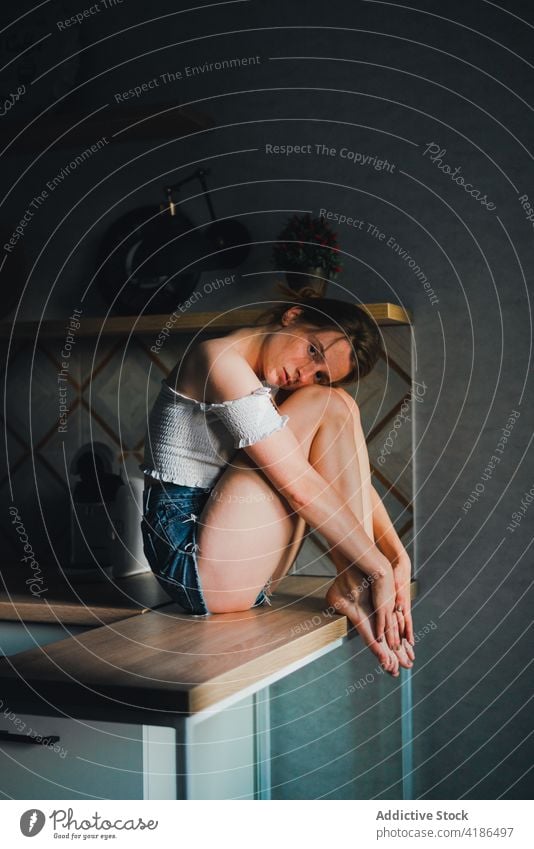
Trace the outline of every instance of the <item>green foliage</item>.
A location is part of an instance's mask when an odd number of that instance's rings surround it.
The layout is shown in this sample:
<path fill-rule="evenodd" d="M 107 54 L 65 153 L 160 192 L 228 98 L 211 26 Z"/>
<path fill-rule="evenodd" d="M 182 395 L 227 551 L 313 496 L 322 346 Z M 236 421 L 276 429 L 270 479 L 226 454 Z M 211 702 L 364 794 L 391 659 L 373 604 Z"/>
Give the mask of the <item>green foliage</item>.
<path fill-rule="evenodd" d="M 334 233 L 328 223 L 322 218 L 314 218 L 308 213 L 302 216 L 295 215 L 290 218 L 286 226 L 277 237 L 277 241 L 273 249 L 273 258 L 277 268 L 289 271 L 303 271 L 309 269 L 320 268 L 325 276 L 332 280 L 342 270 L 336 233 Z"/>

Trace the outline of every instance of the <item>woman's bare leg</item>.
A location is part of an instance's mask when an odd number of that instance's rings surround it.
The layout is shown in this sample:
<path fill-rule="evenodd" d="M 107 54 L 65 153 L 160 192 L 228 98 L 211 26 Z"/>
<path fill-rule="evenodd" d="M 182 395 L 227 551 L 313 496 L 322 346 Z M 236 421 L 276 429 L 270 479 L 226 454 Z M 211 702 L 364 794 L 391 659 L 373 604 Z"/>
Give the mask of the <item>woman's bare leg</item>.
<path fill-rule="evenodd" d="M 348 432 L 343 435 L 344 442 L 343 451 L 329 453 L 327 444 L 322 445 L 320 435 L 312 445 L 309 459 L 320 474 L 330 480 L 343 499 L 362 523 L 368 536 L 374 541 L 371 492 L 371 475 L 368 452 L 357 405 L 345 391 L 342 396 L 347 406 L 349 417 L 347 421 Z M 371 581 L 355 564 L 351 564 L 339 550 L 329 549 L 329 556 L 340 575 L 329 588 L 327 595 L 327 603 L 350 617 L 364 642 L 385 665 L 388 670 L 396 674 L 399 663 L 408 669 L 413 665 L 404 641 L 399 643 L 399 648 L 393 652 L 377 643 L 374 634 Z M 348 571 L 357 576 L 358 588 L 356 593 L 352 592 L 350 601 L 344 589 L 343 577 Z"/>
<path fill-rule="evenodd" d="M 303 522 L 244 451 L 239 451 L 218 480 L 199 519 L 198 546 L 198 565 L 207 606 L 211 612 L 225 612 L 249 609 L 259 592 L 274 575 L 278 576 L 292 564 L 291 556 L 298 547 L 298 530 L 302 534 Z M 337 392 L 320 387 L 306 387 L 293 392 L 279 407 L 280 411 L 289 416 L 291 429 L 297 438 L 305 456 L 309 456 L 312 444 L 320 431 L 327 432 L 332 443 L 341 416 L 346 417 L 346 410 Z"/>
<path fill-rule="evenodd" d="M 343 399 L 346 409 L 342 408 L 342 417 L 333 435 L 323 429 L 311 443 L 308 458 L 323 478 L 331 483 L 346 501 L 363 525 L 368 536 L 373 540 L 372 503 L 370 491 L 370 468 L 367 449 L 361 425 L 358 407 L 351 397 L 344 390 L 333 390 Z M 295 530 L 293 539 L 287 550 L 287 556 L 279 565 L 272 577 L 271 588 L 273 592 L 293 563 L 303 540 L 305 522 L 300 518 Z"/>
<path fill-rule="evenodd" d="M 248 609 L 269 578 L 275 585 L 291 566 L 300 543 L 304 527 L 303 520 L 292 512 L 286 502 L 273 488 L 270 482 L 243 452 L 238 452 L 231 466 L 221 476 L 200 518 L 198 561 L 204 595 L 209 611 L 220 612 Z M 281 412 L 289 414 L 292 429 L 306 455 L 322 476 L 334 486 L 362 523 L 368 535 L 372 539 L 372 512 L 369 459 L 356 405 L 344 390 L 328 390 L 318 387 L 307 387 L 293 393 L 280 407 Z M 374 639 L 368 582 L 353 604 L 339 596 L 341 581 L 332 584 L 327 598 L 352 620 L 363 639 L 389 671 L 397 672 L 398 660 L 385 644 L 378 644 Z M 360 581 L 365 582 L 365 576 L 345 559 L 341 568 L 356 572 Z M 332 560 L 340 554 L 332 552 Z"/>

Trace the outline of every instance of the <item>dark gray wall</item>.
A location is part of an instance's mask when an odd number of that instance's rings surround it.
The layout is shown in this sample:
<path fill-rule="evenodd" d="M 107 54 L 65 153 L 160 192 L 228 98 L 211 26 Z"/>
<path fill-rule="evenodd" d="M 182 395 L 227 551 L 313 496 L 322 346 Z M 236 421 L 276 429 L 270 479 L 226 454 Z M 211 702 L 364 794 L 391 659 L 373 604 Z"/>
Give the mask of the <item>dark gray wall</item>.
<path fill-rule="evenodd" d="M 416 406 L 414 437 L 415 464 L 416 564 L 421 590 L 414 609 L 418 627 L 436 621 L 432 640 L 421 640 L 414 677 L 415 794 L 427 798 L 523 798 L 533 794 L 528 769 L 532 760 L 528 638 L 533 507 L 523 498 L 534 484 L 530 449 L 532 409 L 530 281 L 533 269 L 533 229 L 518 198 L 526 194 L 534 205 L 532 157 L 532 6 L 516 0 L 502 9 L 488 2 L 430 2 L 411 8 L 379 2 L 240 2 L 174 16 L 135 28 L 137 22 L 178 10 L 177 3 L 129 1 L 61 34 L 50 6 L 34 32 L 53 34 L 41 52 L 41 68 L 87 46 L 57 83 L 60 96 L 69 85 L 81 87 L 63 103 L 87 111 L 114 102 L 114 94 L 174 69 L 227 57 L 260 55 L 262 63 L 244 69 L 209 73 L 148 92 L 142 104 L 193 102 L 223 127 L 150 151 L 164 140 L 111 145 L 66 180 L 34 218 L 17 250 L 30 268 L 56 225 L 89 188 L 90 197 L 70 213 L 39 258 L 19 310 L 22 317 L 67 317 L 91 275 L 98 238 L 118 212 L 158 198 L 164 172 L 203 158 L 212 157 L 214 187 L 243 183 L 214 195 L 219 215 L 244 215 L 256 241 L 272 240 L 292 209 L 329 209 L 364 220 L 363 230 L 338 226 L 346 267 L 339 280 L 342 297 L 400 302 L 412 312 L 414 324 L 414 378 L 428 386 L 422 403 Z M 64 149 L 40 159 L 10 153 L 1 180 L 5 190 L 29 167 L 3 205 L 4 229 L 13 230 L 29 201 L 71 157 Z M 317 749 L 290 771 L 282 736 L 275 769 L 286 798 L 325 796 L 341 783 L 330 767 L 308 776 Z M 258 243 L 240 272 L 259 275 L 241 279 L 228 304 L 244 302 L 270 290 L 270 246 Z M 50 74 L 35 84 L 11 113 L 20 118 L 34 115 L 55 97 Z M 337 149 L 335 156 L 266 156 L 264 144 L 323 144 Z M 445 150 L 441 160 L 495 206 L 484 207 L 423 153 L 430 142 Z M 295 687 L 275 704 L 276 721 L 302 712 L 301 691 Z M 340 158 L 341 147 L 386 160 L 395 168 L 381 171 Z M 495 449 L 513 411 L 520 413 L 501 455 Z M 186 204 L 187 213 L 198 223 L 206 220 L 204 203 L 197 199 Z M 85 300 L 86 314 L 100 314 L 104 304 L 92 290 Z M 312 719 L 300 722 L 305 741 L 316 737 Z M 431 302 L 416 267 L 429 279 L 438 301 Z M 462 507 L 476 486 L 482 492 L 468 511 Z M 396 254 L 386 242 L 391 236 L 409 256 Z M 338 795 L 361 795 L 361 788 L 348 784 Z M 341 724 L 335 752 L 344 732 L 343 711 L 330 720 Z M 383 242 L 367 231 L 370 222 L 386 235 Z M 11 286 L 9 260 L 2 271 L 4 288 Z M 518 527 L 507 530 L 514 513 L 522 515 Z M 322 740 L 321 759 L 328 761 L 328 740 Z M 15 71 L 2 90 L 14 91 Z M 484 474 L 492 454 L 501 461 Z M 80 238 L 80 244 L 61 271 L 64 260 Z M 377 729 L 384 717 L 375 706 Z M 106 210 L 130 193 L 112 213 Z"/>

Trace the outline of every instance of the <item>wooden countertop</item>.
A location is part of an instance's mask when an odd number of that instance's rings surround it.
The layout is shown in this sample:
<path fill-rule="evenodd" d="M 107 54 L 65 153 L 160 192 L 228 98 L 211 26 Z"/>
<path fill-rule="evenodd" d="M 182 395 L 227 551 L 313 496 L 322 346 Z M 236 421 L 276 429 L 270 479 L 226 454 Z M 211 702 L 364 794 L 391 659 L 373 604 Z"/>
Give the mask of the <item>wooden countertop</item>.
<path fill-rule="evenodd" d="M 32 596 L 25 582 L 29 573 L 19 566 L 3 566 L 0 571 L 0 620 L 48 623 L 58 623 L 97 626 L 122 620 L 128 617 L 146 613 L 150 610 L 169 603 L 169 597 L 160 586 L 152 571 L 125 578 L 101 582 L 69 584 L 68 580 L 57 573 L 46 575 L 42 587 L 47 589 L 40 597 Z"/>
<path fill-rule="evenodd" d="M 92 709 L 122 710 L 124 722 L 127 714 L 140 713 L 148 724 L 164 724 L 167 713 L 195 713 L 241 691 L 326 647 L 347 634 L 346 617 L 326 613 L 325 591 L 330 582 L 329 578 L 288 576 L 281 583 L 269 606 L 232 614 L 215 614 L 206 618 L 195 618 L 182 613 L 176 605 L 170 604 L 141 616 L 133 616 L 65 640 L 0 659 L 0 685 L 6 704 L 28 710 L 43 699 L 73 715 Z"/>

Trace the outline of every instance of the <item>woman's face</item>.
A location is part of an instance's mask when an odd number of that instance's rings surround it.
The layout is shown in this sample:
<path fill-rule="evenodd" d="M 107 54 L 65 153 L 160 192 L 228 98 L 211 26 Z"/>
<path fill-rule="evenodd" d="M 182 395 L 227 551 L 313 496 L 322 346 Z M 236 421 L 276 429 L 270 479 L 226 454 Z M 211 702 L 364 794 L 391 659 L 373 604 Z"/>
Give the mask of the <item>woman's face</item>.
<path fill-rule="evenodd" d="M 314 384 L 329 385 L 346 377 L 352 369 L 351 348 L 349 341 L 341 331 L 326 329 L 319 329 L 296 323 L 300 308 L 291 308 L 284 315 L 282 328 L 270 334 L 266 339 L 262 349 L 262 369 L 263 377 L 268 383 L 282 387 L 288 392 L 304 386 Z"/>

